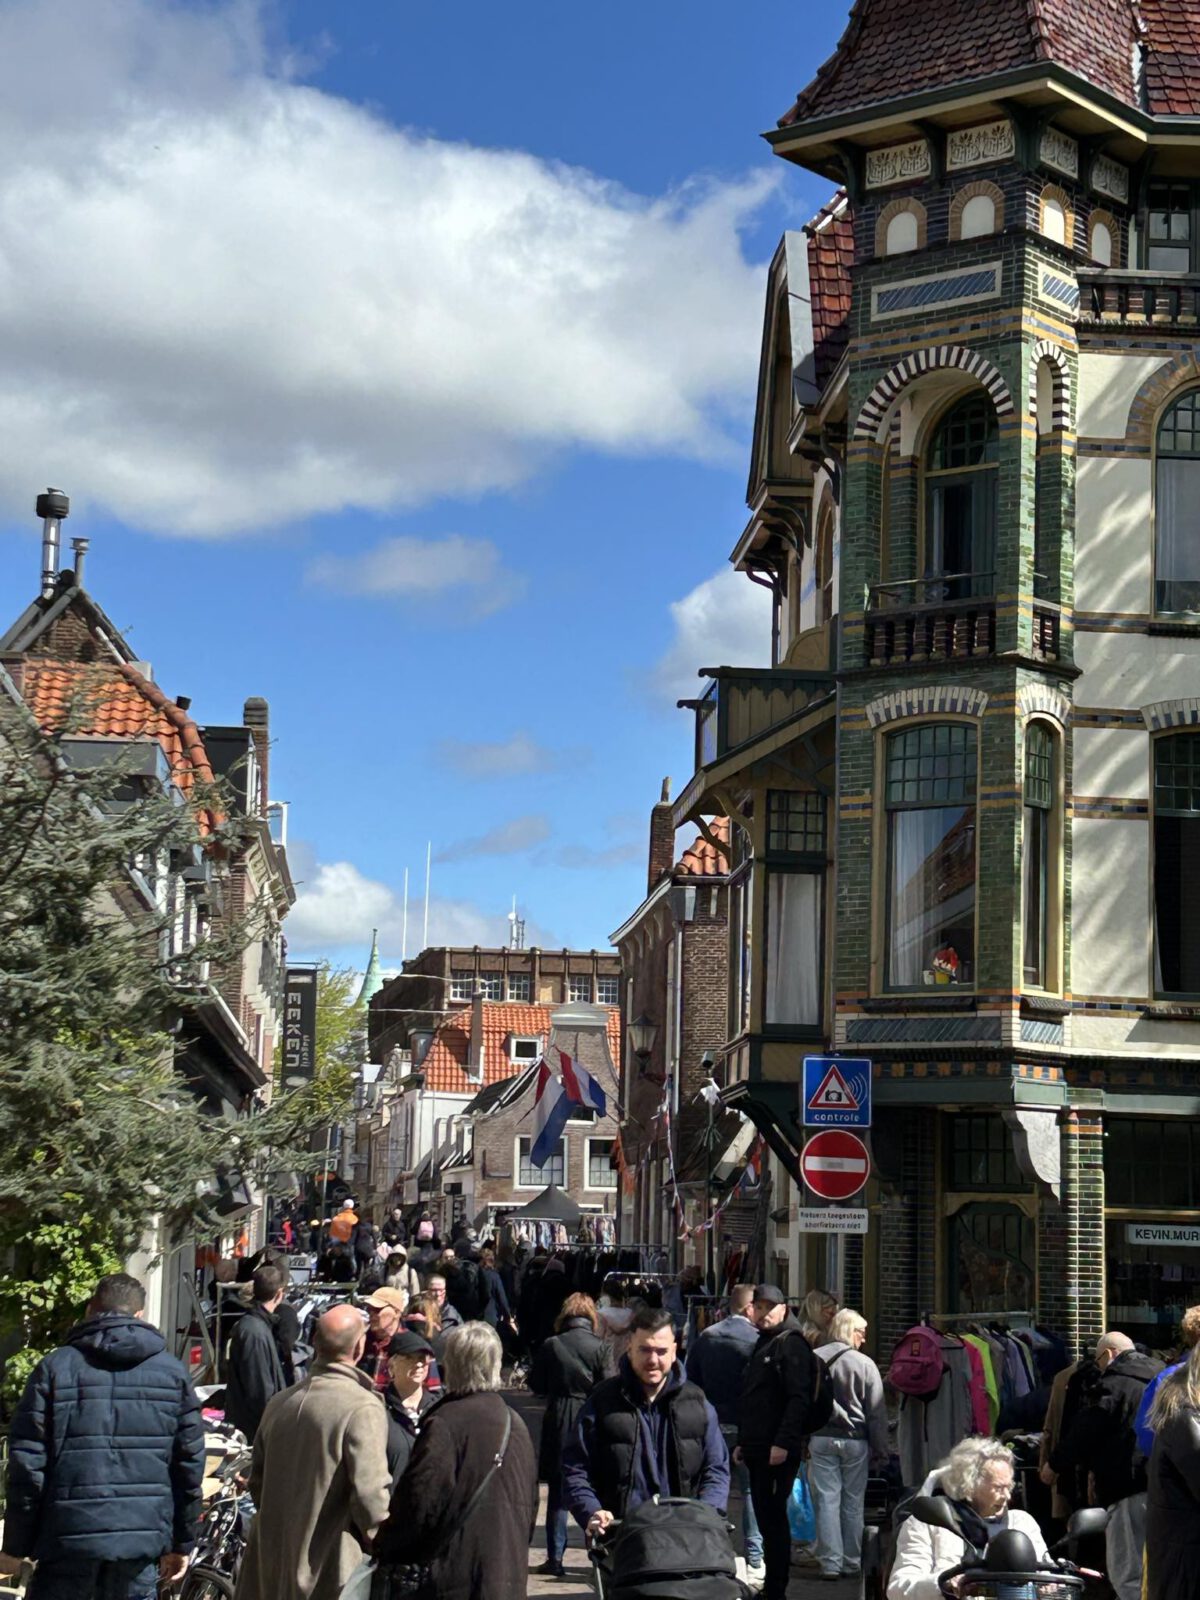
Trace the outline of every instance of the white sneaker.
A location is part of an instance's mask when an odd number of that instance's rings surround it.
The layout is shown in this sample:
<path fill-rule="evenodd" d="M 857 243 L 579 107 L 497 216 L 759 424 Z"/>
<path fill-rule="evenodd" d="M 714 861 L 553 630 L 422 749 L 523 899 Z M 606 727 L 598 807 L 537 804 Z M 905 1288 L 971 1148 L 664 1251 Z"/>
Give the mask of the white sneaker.
<path fill-rule="evenodd" d="M 747 1564 L 744 1581 L 751 1590 L 756 1593 L 762 1590 L 765 1584 L 766 1572 L 765 1564 L 760 1562 L 756 1565 Z"/>

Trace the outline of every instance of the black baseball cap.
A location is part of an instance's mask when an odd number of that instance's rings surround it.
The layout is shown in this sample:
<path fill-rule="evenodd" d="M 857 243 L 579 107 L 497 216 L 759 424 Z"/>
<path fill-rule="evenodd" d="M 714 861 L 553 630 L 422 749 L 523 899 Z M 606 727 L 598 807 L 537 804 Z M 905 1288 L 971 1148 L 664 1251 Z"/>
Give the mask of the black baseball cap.
<path fill-rule="evenodd" d="M 399 1356 L 410 1357 L 425 1355 L 432 1357 L 434 1353 L 432 1346 L 419 1334 L 409 1329 L 395 1334 L 389 1342 L 388 1351 L 389 1359 Z"/>
<path fill-rule="evenodd" d="M 784 1293 L 776 1286 L 769 1284 L 759 1284 L 754 1291 L 754 1302 L 769 1304 L 773 1306 L 784 1304 L 786 1300 Z"/>

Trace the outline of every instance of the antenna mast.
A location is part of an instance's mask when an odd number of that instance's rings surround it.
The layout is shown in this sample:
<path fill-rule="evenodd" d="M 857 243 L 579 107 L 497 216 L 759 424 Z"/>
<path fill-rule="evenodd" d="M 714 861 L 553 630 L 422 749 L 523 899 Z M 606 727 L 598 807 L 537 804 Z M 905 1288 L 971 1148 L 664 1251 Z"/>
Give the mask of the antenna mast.
<path fill-rule="evenodd" d="M 402 964 L 407 958 L 408 914 L 409 880 L 409 870 L 407 865 L 404 870 L 402 937 Z"/>

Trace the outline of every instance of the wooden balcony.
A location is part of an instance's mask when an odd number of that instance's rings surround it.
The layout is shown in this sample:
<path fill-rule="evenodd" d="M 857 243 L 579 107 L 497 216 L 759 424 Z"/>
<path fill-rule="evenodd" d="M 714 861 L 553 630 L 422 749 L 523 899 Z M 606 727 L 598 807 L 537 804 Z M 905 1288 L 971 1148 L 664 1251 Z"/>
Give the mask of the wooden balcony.
<path fill-rule="evenodd" d="M 875 667 L 938 660 L 954 660 L 995 654 L 996 604 L 994 593 L 994 574 L 969 573 L 944 575 L 873 586 L 865 617 L 865 652 L 867 664 Z"/>
<path fill-rule="evenodd" d="M 1080 302 L 1077 317 L 1079 325 L 1089 327 L 1116 325 L 1193 329 L 1200 327 L 1200 275 L 1104 269 L 1079 270 Z"/>
<path fill-rule="evenodd" d="M 796 717 L 835 691 L 834 674 L 784 668 L 738 669 L 723 667 L 704 670 L 703 675 L 710 679 L 701 698 L 679 701 L 678 705 L 695 711 L 695 765 L 697 772 Z"/>

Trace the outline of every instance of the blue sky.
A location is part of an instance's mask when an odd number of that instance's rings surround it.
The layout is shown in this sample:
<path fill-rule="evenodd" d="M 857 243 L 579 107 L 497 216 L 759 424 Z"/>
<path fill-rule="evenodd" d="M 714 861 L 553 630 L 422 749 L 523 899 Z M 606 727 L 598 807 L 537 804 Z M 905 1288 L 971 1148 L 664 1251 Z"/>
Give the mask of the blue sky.
<path fill-rule="evenodd" d="M 741 527 L 766 265 L 781 232 L 811 217 L 827 186 L 772 158 L 760 138 L 837 41 L 846 4 L 631 3 L 452 7 L 385 0 L 170 6 L 155 0 L 0 0 L 0 139 L 23 154 L 0 178 L 0 332 L 7 355 L 0 390 L 0 582 L 6 615 L 28 603 L 38 572 L 34 494 L 51 482 L 73 495 L 69 534 L 90 535 L 89 586 L 171 693 L 188 693 L 200 720 L 233 721 L 250 693 L 272 702 L 274 797 L 287 800 L 300 902 L 288 927 L 293 952 L 358 962 L 378 921 L 387 962 L 399 962 L 402 873 L 412 870 L 409 954 L 418 947 L 425 841 L 434 845 L 432 940 L 500 938 L 512 894 L 541 941 L 601 947 L 644 890 L 646 814 L 666 773 L 679 788 L 690 772 L 690 719 L 673 705 L 700 666 L 763 656 L 760 591 L 720 574 Z M 62 92 L 49 119 L 40 86 L 49 54 Z"/>

